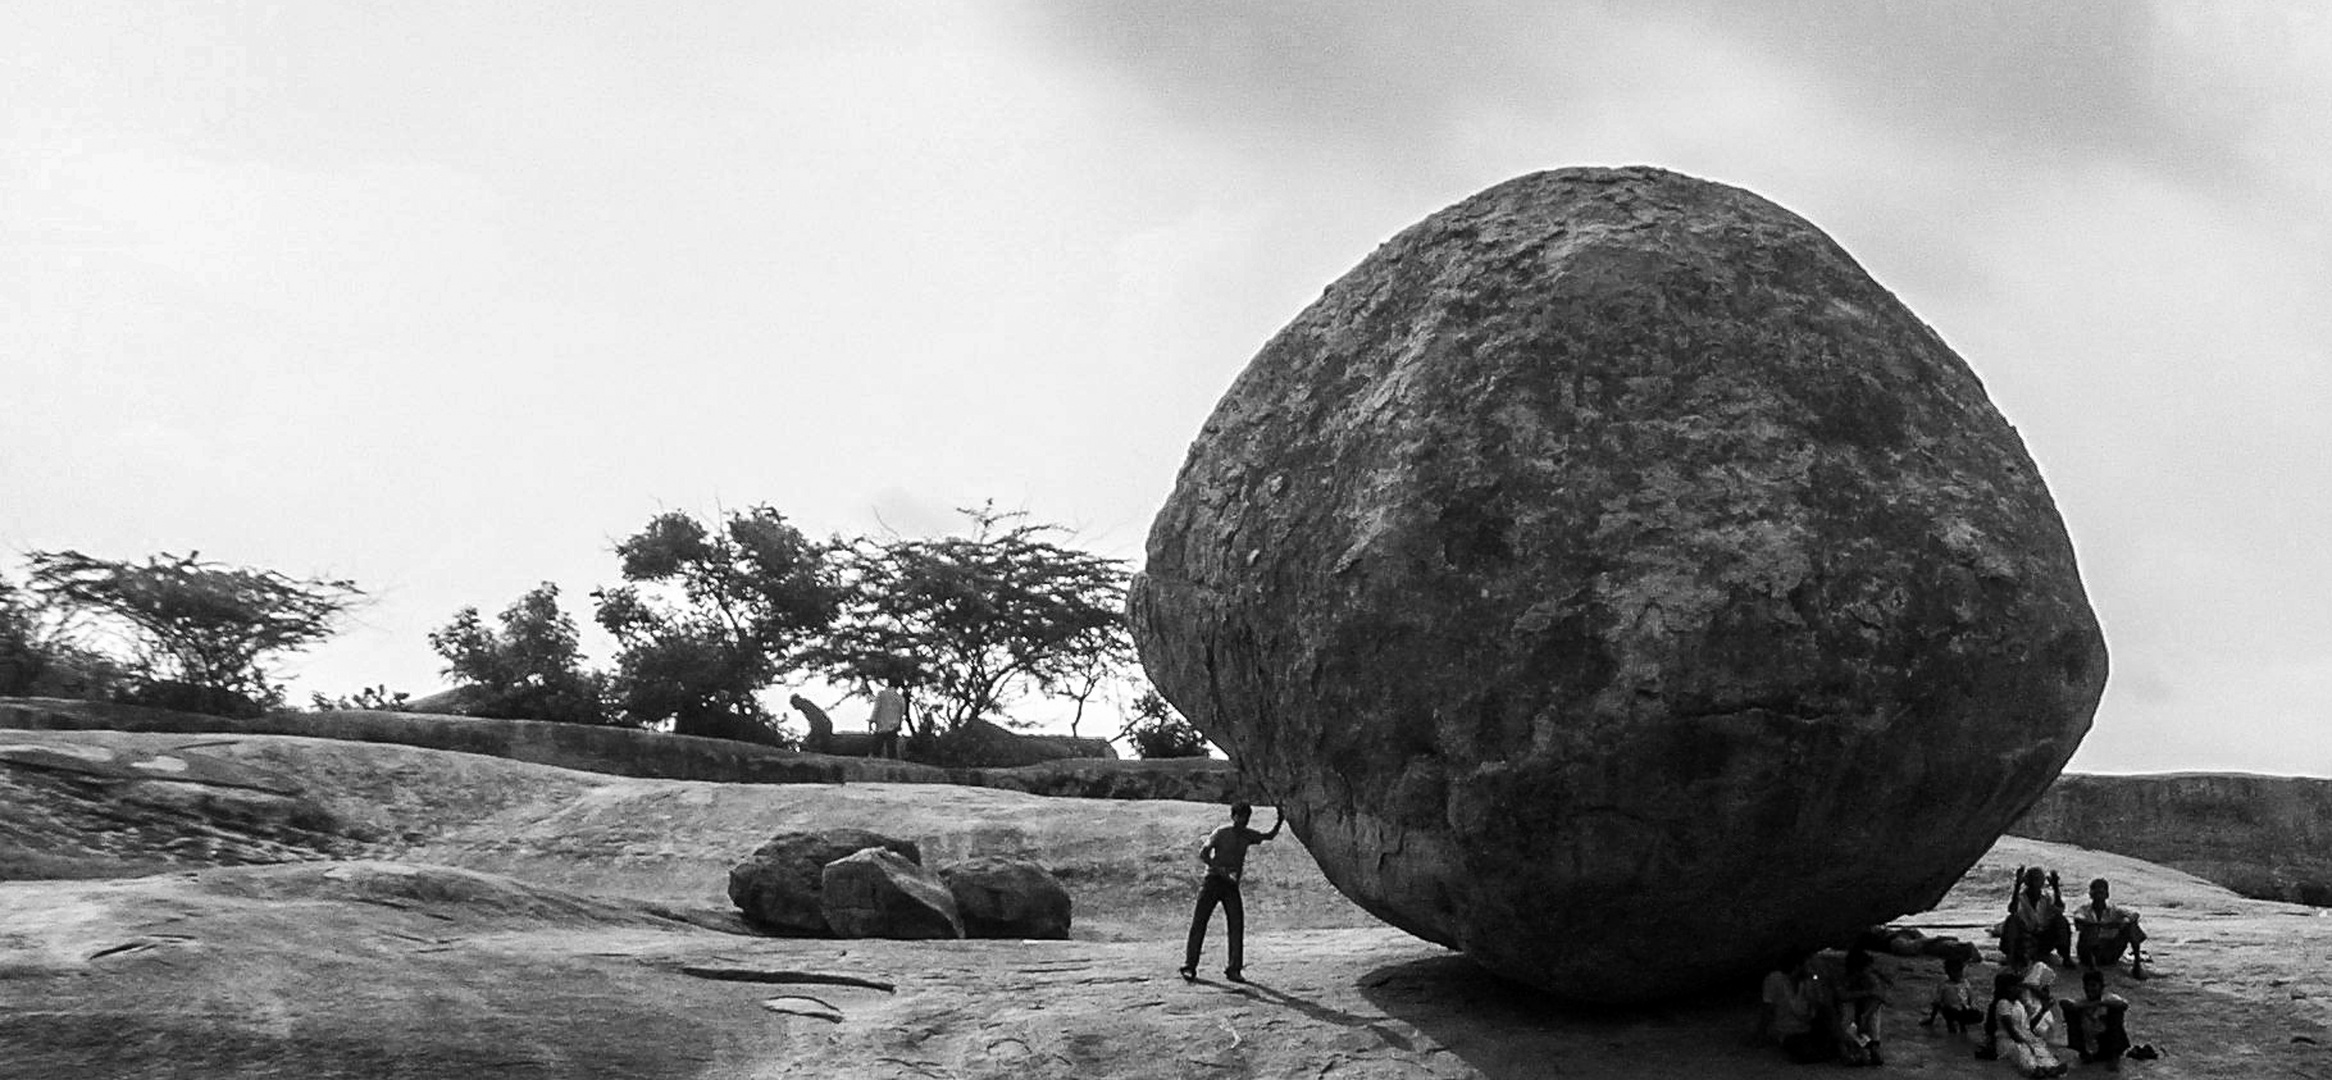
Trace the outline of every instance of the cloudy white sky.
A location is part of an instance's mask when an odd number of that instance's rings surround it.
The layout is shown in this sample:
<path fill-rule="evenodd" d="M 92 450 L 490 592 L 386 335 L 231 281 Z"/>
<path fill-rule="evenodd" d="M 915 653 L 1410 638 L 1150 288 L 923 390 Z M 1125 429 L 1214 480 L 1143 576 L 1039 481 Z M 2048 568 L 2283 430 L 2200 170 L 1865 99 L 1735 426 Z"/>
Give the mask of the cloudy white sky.
<path fill-rule="evenodd" d="M 980 499 L 1076 526 L 1089 546 L 1133 558 L 1201 419 L 1263 340 L 1384 238 L 1435 209 L 1518 173 L 1560 165 L 1649 163 L 1751 188 L 1825 228 L 1971 363 L 2050 479 L 2112 649 L 2115 672 L 2078 770 L 2233 769 L 2332 776 L 2332 299 L 2332 16 L 2315 4 L 1980 4 L 1651 2 L 1435 6 L 1325 2 L 180 5 L 0 1 L 0 546 L 133 557 L 164 550 L 357 580 L 378 598 L 343 637 L 288 665 L 297 692 L 441 686 L 425 634 L 467 603 L 493 612 L 542 579 L 561 583 L 573 608 L 616 574 L 609 544 L 661 510 L 772 503 L 812 531 L 934 530 Z"/>

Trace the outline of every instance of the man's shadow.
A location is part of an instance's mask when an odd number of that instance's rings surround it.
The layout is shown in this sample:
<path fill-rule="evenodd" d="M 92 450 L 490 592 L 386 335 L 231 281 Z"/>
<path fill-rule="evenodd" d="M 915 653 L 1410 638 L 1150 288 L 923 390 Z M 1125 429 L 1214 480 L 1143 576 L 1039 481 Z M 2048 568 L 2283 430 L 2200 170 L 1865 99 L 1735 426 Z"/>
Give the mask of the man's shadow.
<path fill-rule="evenodd" d="M 1358 1015 L 1333 1008 L 1250 979 L 1242 984 L 1230 984 L 1231 992 L 1252 998 L 1259 1003 L 1275 1005 L 1293 1010 L 1319 1022 L 1355 1030 L 1365 1030 L 1374 1034 L 1388 1045 L 1403 1051 L 1415 1049 L 1412 1040 L 1382 1022 L 1382 1018 Z"/>

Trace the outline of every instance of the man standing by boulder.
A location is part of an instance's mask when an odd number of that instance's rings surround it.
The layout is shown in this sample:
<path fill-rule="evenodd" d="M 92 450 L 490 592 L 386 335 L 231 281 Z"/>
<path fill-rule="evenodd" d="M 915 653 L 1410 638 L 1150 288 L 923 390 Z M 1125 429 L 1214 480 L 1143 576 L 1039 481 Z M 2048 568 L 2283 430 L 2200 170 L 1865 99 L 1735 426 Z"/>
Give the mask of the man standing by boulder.
<path fill-rule="evenodd" d="M 903 697 L 894 687 L 886 686 L 876 691 L 870 723 L 874 736 L 872 756 L 900 759 L 899 735 L 905 714 L 905 702 Z"/>
<path fill-rule="evenodd" d="M 1275 825 L 1266 833 L 1247 828 L 1253 809 L 1247 802 L 1237 802 L 1231 808 L 1231 823 L 1214 831 L 1198 853 L 1208 869 L 1197 900 L 1187 944 L 1185 963 L 1178 971 L 1187 982 L 1196 979 L 1197 965 L 1212 912 L 1219 902 L 1227 916 L 1228 952 L 1225 977 L 1234 982 L 1243 982 L 1243 906 L 1239 886 L 1248 847 L 1277 837 L 1285 820 L 1275 812 Z"/>

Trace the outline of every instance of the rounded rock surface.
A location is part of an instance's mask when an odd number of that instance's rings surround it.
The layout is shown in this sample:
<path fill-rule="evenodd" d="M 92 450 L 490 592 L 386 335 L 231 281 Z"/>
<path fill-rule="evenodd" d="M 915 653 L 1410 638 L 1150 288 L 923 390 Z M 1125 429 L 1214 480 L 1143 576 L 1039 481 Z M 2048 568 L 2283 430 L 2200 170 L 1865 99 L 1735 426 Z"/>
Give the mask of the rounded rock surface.
<path fill-rule="evenodd" d="M 843 828 L 778 833 L 730 870 L 727 892 L 746 922 L 774 932 L 797 936 L 824 936 L 830 932 L 822 906 L 823 869 L 831 863 L 868 848 L 884 848 L 915 864 L 921 861 L 920 847 L 915 842 L 889 837 L 863 829 Z"/>
<path fill-rule="evenodd" d="M 1642 1001 L 1749 976 L 1793 949 L 1844 941 L 1868 925 L 1929 906 L 2049 784 L 2085 734 L 2106 677 L 2106 653 L 2053 502 L 2022 444 L 1962 360 L 1817 228 L 1755 194 L 1656 169 L 1564 169 L 1516 178 L 1438 213 L 1385 243 L 1263 347 L 1205 424 L 1153 529 L 1130 603 L 1142 661 L 1156 686 L 1280 805 L 1331 881 L 1373 914 L 1512 977 L 1579 1000 Z"/>
<path fill-rule="evenodd" d="M 824 920 L 837 938 L 959 939 L 965 936 L 963 923 L 950 890 L 940 875 L 888 848 L 871 847 L 827 864 L 823 869 L 820 902 Z"/>
<path fill-rule="evenodd" d="M 1072 923 L 1073 899 L 1057 877 L 1042 865 L 1027 859 L 993 855 L 976 857 L 940 869 L 961 917 L 966 938 L 1067 940 Z"/>

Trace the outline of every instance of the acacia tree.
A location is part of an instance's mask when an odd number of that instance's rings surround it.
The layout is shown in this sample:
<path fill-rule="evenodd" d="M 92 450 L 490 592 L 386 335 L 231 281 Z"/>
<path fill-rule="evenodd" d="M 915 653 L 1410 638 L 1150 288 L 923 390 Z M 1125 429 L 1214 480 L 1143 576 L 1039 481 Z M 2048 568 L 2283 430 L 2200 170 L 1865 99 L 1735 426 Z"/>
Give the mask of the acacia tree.
<path fill-rule="evenodd" d="M 1026 687 L 1064 686 L 1108 656 L 1123 653 L 1123 605 L 1129 575 L 1124 561 L 1064 546 L 1047 538 L 1067 530 L 985 507 L 960 510 L 971 522 L 970 534 L 927 539 L 858 540 L 842 553 L 849 600 L 812 662 L 830 678 L 855 685 L 894 685 L 916 702 L 924 735 L 958 732 L 973 720 L 998 713 L 1005 702 Z"/>
<path fill-rule="evenodd" d="M 801 665 L 804 643 L 833 622 L 841 599 L 828 543 L 811 541 L 772 508 L 759 506 L 730 514 L 717 531 L 683 512 L 662 513 L 616 547 L 626 585 L 595 591 L 598 620 L 621 644 L 611 691 L 629 720 L 649 727 L 669 722 L 677 733 L 765 741 L 783 739 L 774 719 L 758 700 L 759 692 Z"/>
<path fill-rule="evenodd" d="M 70 550 L 30 554 L 28 587 L 53 602 L 115 628 L 131 648 L 132 700 L 215 712 L 250 713 L 281 702 L 282 688 L 270 679 L 263 660 L 274 655 L 300 650 L 333 634 L 338 618 L 365 596 L 350 580 L 296 579 L 275 571 L 204 562 L 197 553 L 152 555 L 143 564 L 101 559 Z"/>
<path fill-rule="evenodd" d="M 1080 641 L 1038 666 L 1033 679 L 1042 693 L 1075 703 L 1069 722 L 1069 736 L 1080 737 L 1079 727 L 1090 703 L 1105 690 L 1124 687 L 1138 679 L 1139 663 L 1122 609 L 1114 622 L 1091 629 L 1088 640 Z"/>
<path fill-rule="evenodd" d="M 53 632 L 38 597 L 25 594 L 5 578 L 0 578 L 0 696 L 16 696 L 31 693 L 47 675 L 55 652 L 51 644 Z"/>
<path fill-rule="evenodd" d="M 105 697 L 123 678 L 118 664 L 77 642 L 73 614 L 41 596 L 0 577 L 0 696 Z"/>
<path fill-rule="evenodd" d="M 582 668 L 577 624 L 559 607 L 557 584 L 545 581 L 506 608 L 499 616 L 500 629 L 486 625 L 476 607 L 463 607 L 449 624 L 428 634 L 431 647 L 447 661 L 445 676 L 476 688 L 477 698 L 462 705 L 462 712 L 476 716 L 596 723 L 608 723 L 605 675 Z"/>

